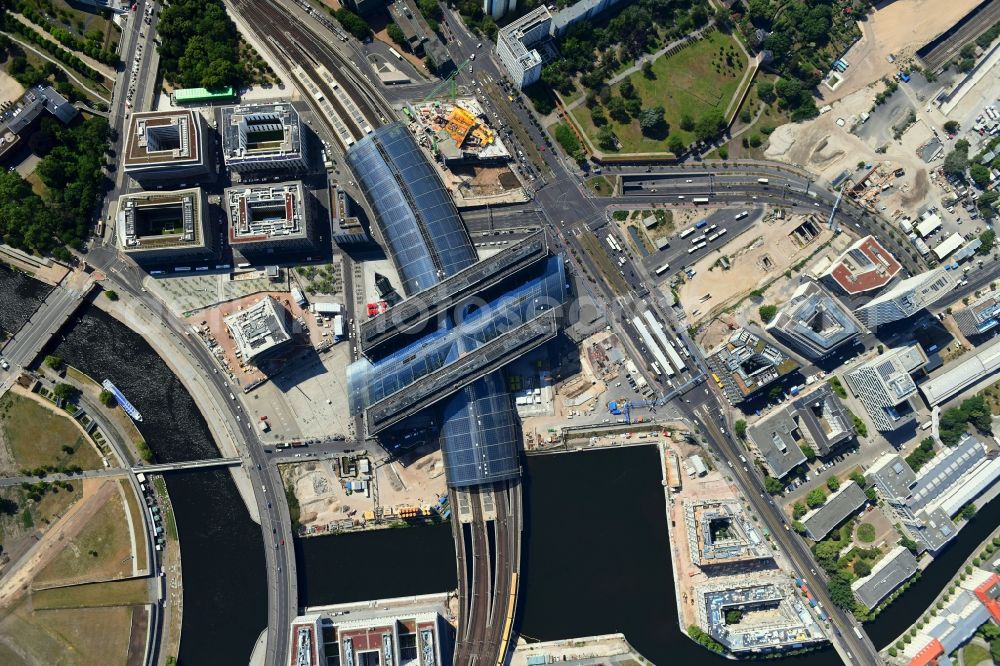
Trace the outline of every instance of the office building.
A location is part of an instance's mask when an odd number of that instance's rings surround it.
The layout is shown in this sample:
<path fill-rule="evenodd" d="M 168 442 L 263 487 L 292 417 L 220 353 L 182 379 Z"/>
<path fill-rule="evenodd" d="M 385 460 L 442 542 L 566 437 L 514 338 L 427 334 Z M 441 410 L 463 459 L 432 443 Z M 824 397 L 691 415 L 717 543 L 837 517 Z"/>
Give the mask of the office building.
<path fill-rule="evenodd" d="M 795 362 L 789 359 L 779 350 L 748 331 L 741 328 L 733 332 L 718 349 L 712 352 L 706 359 L 731 404 L 737 404 L 756 394 L 761 390 L 797 368 Z"/>
<path fill-rule="evenodd" d="M 989 332 L 1000 324 L 1000 290 L 991 290 L 972 302 L 968 306 L 954 312 L 953 317 L 961 332 L 966 336 L 976 336 Z"/>
<path fill-rule="evenodd" d="M 687 531 L 689 548 L 692 562 L 701 568 L 725 567 L 730 565 L 772 560 L 772 552 L 755 525 L 736 500 L 685 500 L 684 505 L 685 527 Z"/>
<path fill-rule="evenodd" d="M 289 315 L 287 311 L 274 297 L 268 295 L 255 303 L 224 318 L 234 342 L 236 355 L 244 362 L 257 364 L 261 361 L 272 357 L 291 342 Z"/>
<path fill-rule="evenodd" d="M 498 284 L 490 284 L 486 305 L 458 319 L 451 310 L 441 323 L 379 356 L 360 359 L 348 367 L 348 394 L 353 414 L 364 411 L 369 434 L 392 427 L 402 419 L 433 407 L 439 411 L 440 438 L 447 481 L 451 487 L 467 487 L 517 478 L 520 473 L 517 430 L 513 405 L 500 367 L 555 336 L 558 329 L 558 311 L 566 299 L 564 266 L 560 255 L 535 263 L 527 274 L 519 273 Z M 380 128 L 356 143 L 347 153 L 347 162 L 372 208 L 374 225 L 395 268 L 406 299 L 395 307 L 406 308 L 408 301 L 478 263 L 476 250 L 440 177 L 403 124 L 395 123 Z"/>
<path fill-rule="evenodd" d="M 289 250 L 310 251 L 316 247 L 316 232 L 309 212 L 302 182 L 294 182 L 239 186 L 226 189 L 223 199 L 229 224 L 229 242 L 232 248 L 248 258 L 265 254 Z"/>
<path fill-rule="evenodd" d="M 911 317 L 944 296 L 956 287 L 960 277 L 957 271 L 947 270 L 943 268 L 937 268 L 902 281 L 859 308 L 856 312 L 859 321 L 870 329 Z"/>
<path fill-rule="evenodd" d="M 710 583 L 699 585 L 695 588 L 694 599 L 697 609 L 698 625 L 734 655 L 751 655 L 810 646 L 827 640 L 819 623 L 806 607 L 804 598 L 799 596 L 791 581 L 785 576 L 761 573 L 710 579 Z M 726 624 L 726 613 L 731 610 L 743 611 L 742 619 L 737 624 Z"/>
<path fill-rule="evenodd" d="M 541 5 L 498 31 L 497 42 L 497 53 L 514 84 L 520 88 L 527 87 L 540 79 L 543 62 L 543 56 L 536 47 L 544 41 L 550 39 L 550 30 L 552 23 L 552 14 L 545 5 Z"/>
<path fill-rule="evenodd" d="M 823 505 L 806 513 L 801 520 L 808 536 L 815 541 L 821 540 L 831 531 L 860 509 L 867 502 L 867 497 L 863 489 L 855 481 L 851 480 L 846 482 L 835 492 L 828 497 Z"/>
<path fill-rule="evenodd" d="M 942 404 L 980 384 L 994 380 L 1000 368 L 1000 336 L 975 351 L 974 353 L 961 356 L 933 373 L 919 387 L 929 406 L 933 407 Z"/>
<path fill-rule="evenodd" d="M 872 236 L 866 236 L 853 243 L 821 276 L 821 280 L 833 288 L 851 296 L 880 289 L 887 285 L 901 270 L 901 264 Z"/>
<path fill-rule="evenodd" d="M 307 171 L 306 143 L 299 115 L 290 101 L 249 104 L 224 107 L 221 111 L 221 124 L 224 161 L 228 169 L 241 173 L 280 171 L 290 173 Z"/>
<path fill-rule="evenodd" d="M 445 609 L 439 604 L 397 600 L 380 601 L 377 608 L 367 604 L 348 604 L 331 607 L 309 615 L 297 617 L 292 623 L 292 636 L 289 665 L 294 666 L 327 666 L 332 663 L 353 666 L 446 666 L 451 663 L 453 648 L 450 629 L 441 614 Z M 299 643 L 314 636 L 318 638 L 320 661 L 299 660 L 301 655 L 309 654 Z M 333 611 L 334 608 L 350 609 Z"/>
<path fill-rule="evenodd" d="M 209 139 L 201 115 L 191 110 L 134 112 L 129 121 L 121 162 L 125 173 L 144 185 L 168 182 L 191 182 L 210 174 Z"/>
<path fill-rule="evenodd" d="M 968 577 L 957 584 L 959 588 L 945 606 L 941 608 L 904 648 L 901 654 L 907 666 L 940 666 L 946 663 L 947 656 L 954 653 L 969 641 L 983 624 L 991 621 L 1000 625 L 1000 578 L 994 573 L 975 567 Z"/>
<path fill-rule="evenodd" d="M 798 287 L 790 299 L 778 312 L 774 319 L 767 325 L 766 330 L 793 350 L 812 360 L 822 358 L 842 346 L 857 339 L 862 329 L 850 312 L 831 296 L 818 283 L 806 282 Z"/>
<path fill-rule="evenodd" d="M 902 546 L 896 546 L 872 567 L 871 573 L 867 576 L 856 580 L 851 587 L 856 596 L 869 610 L 873 610 L 879 603 L 916 573 L 918 567 L 916 558 L 908 549 Z"/>
<path fill-rule="evenodd" d="M 326 651 L 326 642 L 324 636 L 322 616 L 317 613 L 296 617 L 291 624 L 290 644 L 292 653 L 290 662 L 290 666 L 327 666 Z"/>
<path fill-rule="evenodd" d="M 517 5 L 517 0 L 484 0 L 483 5 L 483 12 L 495 21 L 499 20 L 503 16 L 515 10 Z"/>
<path fill-rule="evenodd" d="M 911 375 L 921 369 L 927 362 L 927 358 L 920 346 L 914 345 L 886 350 L 885 353 L 863 363 L 844 375 L 847 382 L 853 393 L 862 403 L 876 429 L 884 432 L 894 430 L 905 422 L 909 408 L 901 408 L 916 392 L 916 385 Z"/>
<path fill-rule="evenodd" d="M 836 447 L 852 440 L 854 436 L 853 424 L 847 411 L 828 385 L 823 385 L 817 390 L 799 399 L 748 428 L 747 435 L 759 452 L 772 476 L 780 479 L 807 460 L 801 447 L 808 446 L 820 457 L 828 456 Z"/>
<path fill-rule="evenodd" d="M 204 191 L 198 187 L 174 191 L 149 191 L 123 195 L 119 198 L 115 229 L 120 250 L 142 266 L 153 266 L 174 263 L 195 262 L 214 259 L 218 254 L 217 234 L 212 232 L 207 209 L 207 200 Z"/>
<path fill-rule="evenodd" d="M 43 112 L 47 112 L 65 124 L 69 124 L 79 113 L 76 107 L 50 86 L 37 85 L 26 90 L 19 100 L 0 105 L 0 160 L 19 143 L 22 134 Z"/>
<path fill-rule="evenodd" d="M 395 23 L 400 28 L 411 51 L 418 56 L 427 56 L 439 74 L 451 69 L 454 65 L 449 52 L 435 32 L 430 27 L 413 0 L 395 0 L 388 5 L 389 13 Z"/>
<path fill-rule="evenodd" d="M 562 36 L 570 26 L 580 21 L 592 19 L 599 14 L 616 5 L 623 0 L 582 0 L 553 14 L 544 4 L 499 30 L 497 38 L 497 52 L 513 83 L 521 88 L 528 86 L 539 80 L 543 64 L 551 59 L 556 54 L 551 41 Z"/>
<path fill-rule="evenodd" d="M 1000 458 L 986 456 L 986 448 L 974 437 L 967 435 L 954 447 L 942 449 L 915 474 L 899 455 L 884 456 L 865 472 L 866 479 L 872 482 L 885 500 L 885 506 L 913 539 L 933 553 L 938 551 L 957 534 L 957 526 L 952 519 L 965 506 L 994 486 L 1000 475 Z"/>

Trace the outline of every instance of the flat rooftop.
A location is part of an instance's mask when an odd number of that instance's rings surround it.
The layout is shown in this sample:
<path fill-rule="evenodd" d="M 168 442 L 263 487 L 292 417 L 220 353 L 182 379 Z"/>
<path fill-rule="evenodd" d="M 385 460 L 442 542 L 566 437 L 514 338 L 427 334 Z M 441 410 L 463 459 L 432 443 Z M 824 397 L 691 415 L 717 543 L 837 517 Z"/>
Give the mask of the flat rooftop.
<path fill-rule="evenodd" d="M 223 107 L 221 124 L 223 151 L 226 163 L 243 162 L 265 162 L 290 156 L 297 158 L 302 154 L 302 132 L 299 114 L 288 100 Z"/>
<path fill-rule="evenodd" d="M 226 189 L 224 198 L 229 225 L 229 239 L 231 244 L 236 245 L 266 240 L 297 239 L 306 237 L 304 189 L 300 181 L 279 183 L 241 186 Z"/>
<path fill-rule="evenodd" d="M 901 264 L 872 236 L 867 236 L 854 243 L 836 260 L 827 273 L 838 286 L 851 295 L 882 288 L 892 280 L 901 270 Z"/>
<path fill-rule="evenodd" d="M 751 561 L 772 559 L 770 548 L 750 518 L 736 500 L 686 500 L 684 504 L 684 516 L 692 562 L 701 567 L 719 566 Z"/>
<path fill-rule="evenodd" d="M 224 320 L 234 340 L 236 351 L 244 362 L 250 362 L 270 353 L 276 348 L 288 343 L 291 338 L 288 326 L 288 313 L 278 301 L 271 296 L 266 296 L 255 304 L 227 316 Z"/>
<path fill-rule="evenodd" d="M 824 505 L 807 513 L 800 519 L 811 539 L 818 541 L 823 538 L 832 530 L 863 506 L 867 500 L 864 490 L 854 481 L 846 481 L 839 490 L 829 496 Z"/>
<path fill-rule="evenodd" d="M 970 388 L 994 376 L 1000 369 L 1000 337 L 982 347 L 973 354 L 961 357 L 937 371 L 919 387 L 929 405 L 933 407 L 941 404 Z"/>
<path fill-rule="evenodd" d="M 200 119 L 193 110 L 134 112 L 129 121 L 127 138 L 122 161 L 126 169 L 155 165 L 169 165 L 196 164 L 202 161 L 200 150 Z"/>
<path fill-rule="evenodd" d="M 875 565 L 869 575 L 854 582 L 851 587 L 860 601 L 870 610 L 874 609 L 882 600 L 917 572 L 917 560 L 909 550 L 902 546 L 897 546 Z"/>
<path fill-rule="evenodd" d="M 123 195 L 119 198 L 118 219 L 116 230 L 119 243 L 123 250 L 129 254 L 168 249 L 200 249 L 206 247 L 205 197 L 200 187 L 174 191 L 150 191 Z"/>

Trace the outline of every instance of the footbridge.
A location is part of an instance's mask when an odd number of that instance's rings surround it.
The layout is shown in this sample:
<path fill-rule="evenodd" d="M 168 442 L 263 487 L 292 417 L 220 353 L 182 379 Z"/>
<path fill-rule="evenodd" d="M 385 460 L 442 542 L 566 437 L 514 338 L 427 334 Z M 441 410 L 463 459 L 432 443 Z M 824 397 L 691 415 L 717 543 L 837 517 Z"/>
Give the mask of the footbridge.
<path fill-rule="evenodd" d="M 136 473 L 158 473 L 174 471 L 220 467 L 229 467 L 240 466 L 243 462 L 242 458 L 236 457 L 218 458 L 151 465 L 145 465 L 133 467 L 132 471 Z"/>

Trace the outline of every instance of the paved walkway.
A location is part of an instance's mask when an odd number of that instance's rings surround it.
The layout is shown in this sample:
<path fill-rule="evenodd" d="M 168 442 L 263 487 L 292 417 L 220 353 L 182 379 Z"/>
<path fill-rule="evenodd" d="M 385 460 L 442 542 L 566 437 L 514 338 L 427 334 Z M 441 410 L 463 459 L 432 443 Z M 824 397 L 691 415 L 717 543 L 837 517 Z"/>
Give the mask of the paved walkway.
<path fill-rule="evenodd" d="M 21 39 L 20 37 L 10 33 L 4 32 L 0 33 L 19 45 L 41 58 L 56 65 L 63 72 L 79 87 L 94 97 L 106 103 L 110 104 L 110 99 L 107 93 L 99 93 L 85 83 L 63 64 L 46 53 Z"/>
<path fill-rule="evenodd" d="M 61 43 L 43 28 L 22 15 L 18 13 L 10 13 L 14 18 L 23 24 L 29 27 L 42 36 L 48 42 L 71 53 L 77 57 L 85 64 L 110 79 L 114 79 L 117 74 L 114 69 L 107 65 L 100 62 L 86 54 L 72 49 Z"/>

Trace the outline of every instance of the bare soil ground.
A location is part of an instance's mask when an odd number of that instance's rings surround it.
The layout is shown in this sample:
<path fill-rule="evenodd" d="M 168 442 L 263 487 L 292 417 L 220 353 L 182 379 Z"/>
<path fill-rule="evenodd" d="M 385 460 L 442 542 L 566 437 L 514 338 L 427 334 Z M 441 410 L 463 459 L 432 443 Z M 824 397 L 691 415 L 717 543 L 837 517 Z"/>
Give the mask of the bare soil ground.
<path fill-rule="evenodd" d="M 0 607 L 12 605 L 28 588 L 35 576 L 55 558 L 66 544 L 77 536 L 89 523 L 110 497 L 117 494 L 116 485 L 117 481 L 113 479 L 85 479 L 81 482 L 83 487 L 83 497 L 53 523 L 37 542 L 21 559 L 6 570 L 0 580 Z"/>
<path fill-rule="evenodd" d="M 0 662 L 8 666 L 91 664 L 124 664 L 126 659 L 131 625 L 132 609 L 126 606 L 36 611 L 32 609 L 29 600 L 25 599 L 9 610 L 5 611 L 0 621 Z"/>
<path fill-rule="evenodd" d="M 885 3 L 860 23 L 862 37 L 843 57 L 851 65 L 844 75 L 845 81 L 833 93 L 823 85 L 819 87 L 824 103 L 831 103 L 864 88 L 885 76 L 891 76 L 902 66 L 911 61 L 916 50 L 949 28 L 977 5 L 980 0 L 956 0 L 949 2 L 938 0 L 899 0 Z M 897 61 L 891 64 L 887 58 L 891 53 Z"/>
<path fill-rule="evenodd" d="M 2 70 L 0 70 L 0 104 L 18 99 L 25 91 L 24 87 L 12 77 Z"/>
<path fill-rule="evenodd" d="M 832 237 L 832 232 L 815 216 L 786 216 L 781 221 L 768 215 L 764 220 L 733 239 L 717 251 L 704 257 L 693 266 L 696 274 L 677 289 L 681 303 L 691 320 L 696 323 L 709 320 L 741 298 L 767 283 L 778 278 Z M 801 243 L 792 232 L 809 218 L 820 232 L 807 243 Z M 727 270 L 715 265 L 723 255 L 728 258 L 731 268 Z"/>

